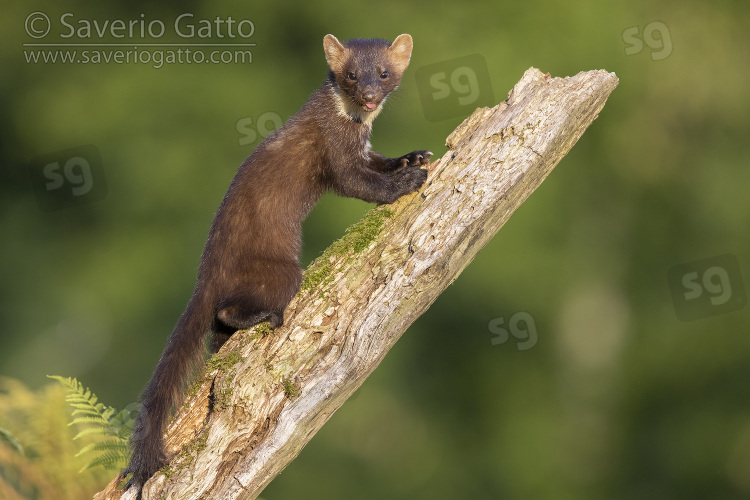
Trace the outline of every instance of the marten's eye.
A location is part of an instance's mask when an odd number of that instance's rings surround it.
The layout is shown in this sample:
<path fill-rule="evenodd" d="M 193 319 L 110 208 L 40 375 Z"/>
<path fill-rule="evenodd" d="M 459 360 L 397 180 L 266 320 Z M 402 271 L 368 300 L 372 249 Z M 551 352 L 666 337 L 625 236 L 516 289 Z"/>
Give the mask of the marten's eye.
<path fill-rule="evenodd" d="M 383 79 L 384 79 L 388 78 L 389 74 L 388 71 L 384 71 L 380 74 L 380 78 Z"/>
<path fill-rule="evenodd" d="M 357 79 L 356 75 L 352 72 L 348 72 L 347 75 L 347 77 L 349 80 L 356 81 Z"/>

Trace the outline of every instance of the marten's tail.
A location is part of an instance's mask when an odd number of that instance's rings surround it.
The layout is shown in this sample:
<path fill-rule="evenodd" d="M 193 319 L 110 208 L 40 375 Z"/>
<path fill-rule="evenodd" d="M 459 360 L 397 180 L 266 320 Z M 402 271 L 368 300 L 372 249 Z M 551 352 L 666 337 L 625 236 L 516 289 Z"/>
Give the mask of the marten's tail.
<path fill-rule="evenodd" d="M 169 338 L 160 360 L 157 365 L 150 381 L 141 396 L 141 406 L 131 437 L 132 456 L 129 465 L 123 474 L 133 473 L 127 487 L 136 486 L 140 490 L 145 482 L 159 469 L 168 463 L 168 457 L 164 446 L 163 433 L 173 407 L 178 404 L 184 391 L 184 387 L 193 369 L 202 358 L 204 351 L 204 337 L 210 331 L 213 320 L 213 313 L 210 302 L 205 295 L 196 290 L 187 307 Z"/>

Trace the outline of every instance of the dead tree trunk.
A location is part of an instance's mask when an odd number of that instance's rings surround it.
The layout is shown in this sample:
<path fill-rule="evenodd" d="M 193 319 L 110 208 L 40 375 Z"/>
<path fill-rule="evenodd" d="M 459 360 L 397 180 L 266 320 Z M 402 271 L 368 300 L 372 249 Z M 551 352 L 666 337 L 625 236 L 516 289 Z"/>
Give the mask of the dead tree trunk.
<path fill-rule="evenodd" d="M 144 487 L 144 499 L 252 499 L 299 454 L 301 449 L 378 365 L 395 342 L 459 274 L 572 147 L 596 117 L 619 80 L 612 72 L 592 71 L 565 78 L 551 78 L 532 68 L 526 72 L 505 101 L 494 107 L 478 109 L 447 138 L 448 153 L 433 163 L 428 181 L 420 193 L 407 196 L 392 205 L 375 208 L 308 268 L 301 291 L 287 309 L 285 326 L 269 334 L 260 327 L 236 334 L 209 363 L 205 374 L 168 430 L 168 445 L 177 453 L 169 467 L 156 474 Z M 94 498 L 120 498 L 114 483 Z M 135 498 L 132 490 L 121 498 Z"/>

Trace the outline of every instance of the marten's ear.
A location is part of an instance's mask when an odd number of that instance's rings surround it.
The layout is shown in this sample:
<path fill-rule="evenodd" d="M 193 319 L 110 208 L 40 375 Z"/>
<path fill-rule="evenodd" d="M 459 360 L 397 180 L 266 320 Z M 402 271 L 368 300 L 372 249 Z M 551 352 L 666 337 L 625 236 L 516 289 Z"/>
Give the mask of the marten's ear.
<path fill-rule="evenodd" d="M 343 65 L 345 64 L 347 56 L 347 50 L 334 35 L 329 34 L 324 37 L 323 44 L 327 62 L 331 70 L 336 74 L 340 74 L 343 70 Z"/>
<path fill-rule="evenodd" d="M 412 37 L 408 34 L 402 34 L 397 37 L 388 48 L 388 51 L 397 71 L 401 73 L 405 70 L 409 63 L 413 45 Z"/>

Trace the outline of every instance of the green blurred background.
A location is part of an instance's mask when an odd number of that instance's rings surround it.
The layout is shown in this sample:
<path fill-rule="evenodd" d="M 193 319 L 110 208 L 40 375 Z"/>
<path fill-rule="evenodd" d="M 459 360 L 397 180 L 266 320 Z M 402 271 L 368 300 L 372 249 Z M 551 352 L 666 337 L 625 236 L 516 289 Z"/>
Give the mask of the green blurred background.
<path fill-rule="evenodd" d="M 374 126 L 373 147 L 393 157 L 418 148 L 444 154 L 444 140 L 464 116 L 430 120 L 415 76 L 419 68 L 478 53 L 484 60 L 497 104 L 531 65 L 559 77 L 597 68 L 615 72 L 620 81 L 601 114 L 571 152 L 459 278 L 405 334 L 377 370 L 263 494 L 263 498 L 471 499 L 729 499 L 750 497 L 750 344 L 743 287 L 750 271 L 750 189 L 749 102 L 750 5 L 747 1 L 517 2 L 244 3 L 227 1 L 90 3 L 43 1 L 5 4 L 0 22 L 0 329 L 0 373 L 35 391 L 45 390 L 47 373 L 78 377 L 107 403 L 122 407 L 136 400 L 193 288 L 199 258 L 211 219 L 234 173 L 272 121 L 291 117 L 326 77 L 322 36 L 392 38 L 407 31 L 415 40 L 411 67 Z M 251 64 L 77 64 L 26 62 L 42 49 L 24 43 L 127 43 L 126 51 L 149 42 L 227 43 L 229 37 L 175 39 L 171 23 L 184 12 L 201 19 L 250 19 L 256 29 L 247 42 L 253 42 Z M 98 200 L 46 211 L 30 172 L 38 158 L 90 144 L 101 154 L 101 170 L 92 177 Z M 326 194 L 304 225 L 304 264 L 308 263 L 371 206 Z M 61 37 L 63 13 L 77 29 L 81 20 L 162 20 L 168 32 L 159 39 Z M 25 23 L 32 12 L 46 13 L 53 27 L 41 41 L 26 34 Z M 0 425 L 20 437 L 29 433 L 7 407 L 0 411 Z M 732 301 L 716 307 L 706 300 L 722 295 Z M 677 317 L 681 306 L 697 318 L 686 322 Z M 686 263 L 677 279 L 668 271 Z M 692 289 L 703 296 L 687 300 Z"/>

